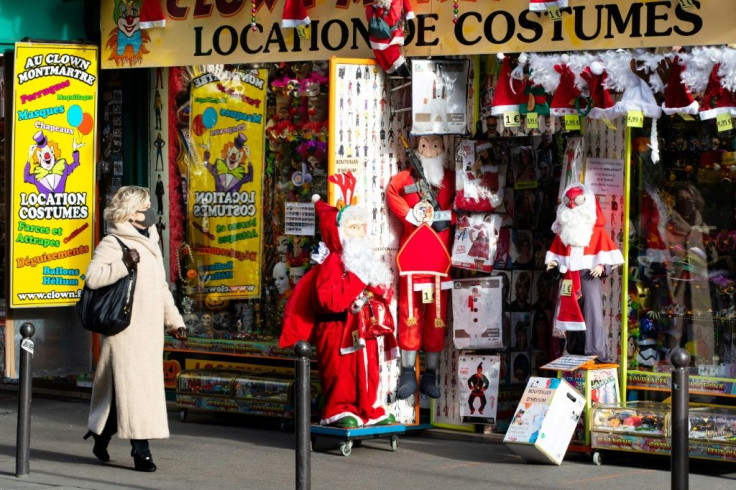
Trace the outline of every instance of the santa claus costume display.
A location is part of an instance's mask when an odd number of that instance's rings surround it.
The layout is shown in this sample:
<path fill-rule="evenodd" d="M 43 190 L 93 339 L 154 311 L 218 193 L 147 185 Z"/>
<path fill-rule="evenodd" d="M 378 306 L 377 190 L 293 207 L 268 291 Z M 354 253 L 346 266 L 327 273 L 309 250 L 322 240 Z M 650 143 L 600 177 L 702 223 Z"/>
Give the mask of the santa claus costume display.
<path fill-rule="evenodd" d="M 427 240 L 422 245 L 424 257 L 436 257 L 439 262 L 445 255 L 449 265 L 450 227 L 455 217 L 451 212 L 455 189 L 454 172 L 445 168 L 445 154 L 442 136 L 428 135 L 419 138 L 416 155 L 424 175 L 420 176 L 415 169 L 402 170 L 390 180 L 386 194 L 389 208 L 403 223 L 401 246 L 404 250 L 412 239 Z M 402 274 L 399 284 L 398 334 L 401 351 L 401 371 L 397 398 L 405 399 L 415 394 L 417 387 L 415 369 L 417 352 L 423 348 L 425 352 L 426 369 L 420 383 L 420 391 L 431 398 L 438 398 L 441 392 L 435 383 L 440 351 L 444 348 L 445 330 L 449 290 L 442 284 L 437 288 L 438 275 L 432 274 L 422 274 L 418 271 Z M 424 195 L 420 190 L 420 181 L 425 181 L 431 195 Z M 420 225 L 426 229 L 421 234 L 413 235 Z M 434 265 L 427 263 L 425 267 L 430 268 Z M 436 205 L 429 203 L 434 198 Z M 451 280 L 446 285 L 451 288 Z"/>
<path fill-rule="evenodd" d="M 573 183 L 565 189 L 562 201 L 557 210 L 557 219 L 551 227 L 556 236 L 545 258 L 548 270 L 558 267 L 564 275 L 560 288 L 559 301 L 553 327 L 558 331 L 585 331 L 584 355 L 596 355 L 600 361 L 608 361 L 609 357 L 601 301 L 601 277 L 613 267 L 624 264 L 623 256 L 605 230 L 605 219 L 595 196 L 590 188 L 580 183 Z"/>
<path fill-rule="evenodd" d="M 410 20 L 415 17 L 410 0 L 377 0 L 366 2 L 365 14 L 368 25 L 369 38 L 370 44 L 377 62 L 389 75 L 394 73 L 403 77 L 409 77 L 411 74 L 401 50 L 404 44 L 404 39 L 402 19 Z"/>
<path fill-rule="evenodd" d="M 382 334 L 386 360 L 395 359 L 399 352 L 392 333 L 371 331 L 363 328 L 363 309 L 370 302 L 380 301 L 386 307 L 381 309 L 385 314 L 392 292 L 389 285 L 392 281 L 389 268 L 375 257 L 366 236 L 368 213 L 358 206 L 346 206 L 340 210 L 325 203 L 314 196 L 315 206 L 323 241 L 318 252 L 311 257 L 317 264 L 298 283 L 286 307 L 279 347 L 290 347 L 300 340 L 309 339 L 316 347 L 321 387 L 325 402 L 319 424 L 348 428 L 390 423 L 394 421 L 377 399 L 379 379 L 378 344 L 376 337 Z"/>

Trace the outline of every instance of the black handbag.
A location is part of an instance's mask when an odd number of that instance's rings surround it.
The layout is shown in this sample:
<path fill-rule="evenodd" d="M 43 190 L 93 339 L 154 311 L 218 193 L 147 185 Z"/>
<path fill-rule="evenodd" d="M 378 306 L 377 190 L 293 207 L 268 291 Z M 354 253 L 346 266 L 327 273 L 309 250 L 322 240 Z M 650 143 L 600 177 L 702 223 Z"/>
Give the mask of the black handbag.
<path fill-rule="evenodd" d="M 137 269 L 133 268 L 130 273 L 113 284 L 96 289 L 89 289 L 85 283 L 80 300 L 75 304 L 82 324 L 85 329 L 108 336 L 114 335 L 124 330 L 130 324 L 134 291 L 137 277 Z M 113 235 L 120 245 L 125 253 L 129 249 L 120 239 Z"/>

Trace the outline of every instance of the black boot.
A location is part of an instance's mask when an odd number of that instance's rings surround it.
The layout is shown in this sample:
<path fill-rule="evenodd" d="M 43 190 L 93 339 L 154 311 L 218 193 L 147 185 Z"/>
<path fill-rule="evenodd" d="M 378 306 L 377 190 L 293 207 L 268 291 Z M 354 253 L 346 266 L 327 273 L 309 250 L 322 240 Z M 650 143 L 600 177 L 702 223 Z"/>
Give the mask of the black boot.
<path fill-rule="evenodd" d="M 399 385 L 397 391 L 397 399 L 401 400 L 406 399 L 415 394 L 417 390 L 417 386 L 415 370 L 412 368 L 403 368 L 402 366 L 399 381 Z"/>
<path fill-rule="evenodd" d="M 435 370 L 426 370 L 421 377 L 419 391 L 431 398 L 435 399 L 440 397 L 440 390 L 436 383 L 436 374 Z"/>
<path fill-rule="evenodd" d="M 90 430 L 83 437 L 84 441 L 85 440 L 92 436 L 95 442 L 93 448 L 93 454 L 102 462 L 108 462 L 110 458 L 107 449 L 109 443 L 111 439 L 110 436 L 103 435 L 99 435 L 95 434 Z"/>
<path fill-rule="evenodd" d="M 131 440 L 131 444 L 132 448 L 131 455 L 134 458 L 135 470 L 143 472 L 155 472 L 157 468 L 152 459 L 152 458 L 147 440 Z"/>
<path fill-rule="evenodd" d="M 403 63 L 403 64 L 396 68 L 396 69 L 393 74 L 400 77 L 406 78 L 410 78 L 411 76 L 411 72 L 407 64 L 408 63 Z"/>

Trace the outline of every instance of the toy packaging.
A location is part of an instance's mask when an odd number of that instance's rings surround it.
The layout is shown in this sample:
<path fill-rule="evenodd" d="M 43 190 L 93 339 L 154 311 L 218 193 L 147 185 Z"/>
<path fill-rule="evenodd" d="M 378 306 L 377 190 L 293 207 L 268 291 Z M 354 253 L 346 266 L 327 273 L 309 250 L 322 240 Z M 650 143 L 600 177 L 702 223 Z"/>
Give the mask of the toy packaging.
<path fill-rule="evenodd" d="M 503 348 L 502 321 L 502 296 L 503 282 L 499 276 L 479 279 L 460 279 L 453 281 L 452 303 L 453 307 L 453 338 L 455 349 L 498 349 Z"/>

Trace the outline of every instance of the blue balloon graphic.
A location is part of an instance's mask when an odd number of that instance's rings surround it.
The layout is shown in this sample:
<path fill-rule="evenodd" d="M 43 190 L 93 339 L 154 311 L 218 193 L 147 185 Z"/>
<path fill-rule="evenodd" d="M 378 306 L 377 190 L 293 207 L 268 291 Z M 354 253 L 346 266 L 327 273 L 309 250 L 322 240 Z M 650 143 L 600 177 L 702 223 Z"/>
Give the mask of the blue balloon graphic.
<path fill-rule="evenodd" d="M 202 118 L 204 126 L 208 129 L 213 127 L 217 121 L 217 113 L 215 109 L 211 107 L 206 108 L 203 113 L 203 118 Z"/>
<path fill-rule="evenodd" d="M 76 104 L 70 106 L 67 112 L 67 120 L 69 124 L 73 127 L 77 127 L 82 122 L 83 116 L 83 112 L 80 106 Z"/>

